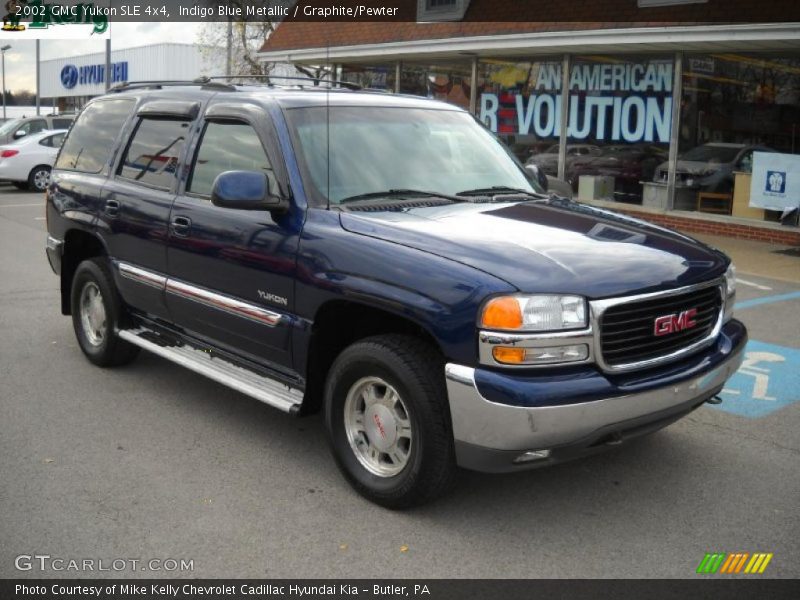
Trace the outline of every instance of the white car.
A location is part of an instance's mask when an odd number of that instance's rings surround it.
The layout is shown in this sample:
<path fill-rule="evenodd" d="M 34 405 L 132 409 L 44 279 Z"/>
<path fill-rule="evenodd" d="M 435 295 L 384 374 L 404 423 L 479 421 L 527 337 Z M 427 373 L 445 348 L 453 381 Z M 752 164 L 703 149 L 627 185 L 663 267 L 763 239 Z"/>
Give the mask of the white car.
<path fill-rule="evenodd" d="M 41 192 L 45 190 L 50 181 L 50 172 L 65 136 L 67 130 L 47 130 L 26 136 L 18 141 L 0 146 L 0 180 L 11 181 L 18 189 L 29 189 Z"/>

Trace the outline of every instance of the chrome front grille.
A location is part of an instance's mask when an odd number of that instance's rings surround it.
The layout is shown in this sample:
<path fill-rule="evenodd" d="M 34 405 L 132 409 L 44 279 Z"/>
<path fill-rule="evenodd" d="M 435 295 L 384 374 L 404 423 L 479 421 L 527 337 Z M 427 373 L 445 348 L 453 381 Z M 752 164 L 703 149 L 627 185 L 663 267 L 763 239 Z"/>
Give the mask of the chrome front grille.
<path fill-rule="evenodd" d="M 672 291 L 618 299 L 598 301 L 592 303 L 594 314 L 598 327 L 598 351 L 600 365 L 610 371 L 619 371 L 644 368 L 684 356 L 702 347 L 715 338 L 721 325 L 723 305 L 722 282 L 715 281 Z M 688 310 L 696 310 L 691 319 L 695 324 L 691 327 L 679 328 L 662 335 L 656 335 L 656 319 L 669 317 L 673 315 L 677 318 Z"/>

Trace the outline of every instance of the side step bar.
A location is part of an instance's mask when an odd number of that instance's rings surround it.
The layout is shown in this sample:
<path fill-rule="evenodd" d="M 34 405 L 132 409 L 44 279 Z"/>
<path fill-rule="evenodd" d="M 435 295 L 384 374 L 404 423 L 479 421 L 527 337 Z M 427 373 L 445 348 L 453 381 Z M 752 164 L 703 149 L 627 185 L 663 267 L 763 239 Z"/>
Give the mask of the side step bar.
<path fill-rule="evenodd" d="M 269 405 L 294 415 L 299 411 L 303 398 L 303 392 L 247 369 L 241 367 L 203 350 L 184 343 L 180 345 L 164 345 L 152 342 L 159 337 L 148 328 L 118 330 L 119 338 L 180 365 Z"/>

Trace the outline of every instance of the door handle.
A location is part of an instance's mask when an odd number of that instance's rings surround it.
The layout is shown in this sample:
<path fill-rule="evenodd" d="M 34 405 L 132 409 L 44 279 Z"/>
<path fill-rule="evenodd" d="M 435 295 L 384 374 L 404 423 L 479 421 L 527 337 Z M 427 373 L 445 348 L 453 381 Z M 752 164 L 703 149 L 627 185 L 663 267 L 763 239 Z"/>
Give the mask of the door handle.
<path fill-rule="evenodd" d="M 185 236 L 189 233 L 191 226 L 191 220 L 187 217 L 177 216 L 173 218 L 171 223 L 171 227 L 174 234 L 180 236 Z"/>
<path fill-rule="evenodd" d="M 107 200 L 105 204 L 105 213 L 110 217 L 114 217 L 118 216 L 121 205 L 120 201 L 114 200 Z"/>

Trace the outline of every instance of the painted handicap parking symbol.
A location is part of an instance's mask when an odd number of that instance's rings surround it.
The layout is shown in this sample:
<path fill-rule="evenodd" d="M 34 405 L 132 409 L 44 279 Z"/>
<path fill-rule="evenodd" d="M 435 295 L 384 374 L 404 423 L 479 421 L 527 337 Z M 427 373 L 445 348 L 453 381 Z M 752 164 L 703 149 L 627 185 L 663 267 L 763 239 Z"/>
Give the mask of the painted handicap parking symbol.
<path fill-rule="evenodd" d="M 743 364 L 737 372 L 726 384 L 720 395 L 724 401 L 713 408 L 752 418 L 762 417 L 800 400 L 800 350 L 751 340 L 747 345 Z"/>

